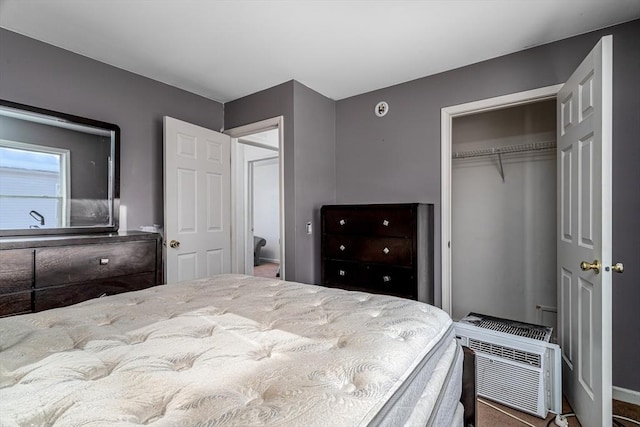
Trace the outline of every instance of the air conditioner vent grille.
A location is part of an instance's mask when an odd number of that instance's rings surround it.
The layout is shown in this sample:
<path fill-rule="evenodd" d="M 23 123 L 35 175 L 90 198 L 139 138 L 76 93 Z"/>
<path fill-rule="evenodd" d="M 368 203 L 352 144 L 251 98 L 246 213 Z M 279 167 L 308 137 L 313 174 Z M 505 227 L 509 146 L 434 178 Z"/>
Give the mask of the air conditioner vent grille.
<path fill-rule="evenodd" d="M 470 338 L 468 345 L 472 350 L 499 357 L 521 363 L 525 365 L 534 367 L 541 368 L 542 364 L 541 355 L 496 344 Z"/>
<path fill-rule="evenodd" d="M 544 341 L 548 341 L 547 331 L 543 329 L 524 328 L 508 324 L 503 322 L 484 319 L 475 326 L 496 331 L 518 336 Z"/>
<path fill-rule="evenodd" d="M 536 340 L 549 342 L 552 334 L 552 328 L 540 325 L 532 324 L 506 319 L 475 313 L 470 313 L 459 322 L 467 323 L 485 329 Z"/>
<path fill-rule="evenodd" d="M 478 377 L 477 381 L 478 387 L 478 394 L 519 409 L 543 417 L 547 414 L 543 407 L 538 407 L 542 404 L 540 383 L 541 375 L 533 369 L 521 367 L 497 360 L 478 356 L 477 361 Z M 505 381 L 506 378 L 517 379 L 517 380 Z"/>

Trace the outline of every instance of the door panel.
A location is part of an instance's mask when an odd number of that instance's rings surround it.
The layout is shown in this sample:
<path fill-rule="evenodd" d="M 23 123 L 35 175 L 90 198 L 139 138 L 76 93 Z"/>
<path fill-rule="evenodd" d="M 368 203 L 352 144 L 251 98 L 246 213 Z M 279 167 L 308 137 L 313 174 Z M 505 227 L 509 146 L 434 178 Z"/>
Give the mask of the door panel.
<path fill-rule="evenodd" d="M 587 249 L 594 249 L 594 219 L 593 202 L 594 186 L 592 180 L 595 174 L 593 167 L 594 158 L 593 147 L 593 134 L 589 133 L 579 141 L 579 168 L 578 172 L 579 198 L 579 217 L 578 227 L 580 239 L 579 245 Z"/>
<path fill-rule="evenodd" d="M 165 238 L 168 243 L 166 250 L 166 283 L 205 277 L 230 271 L 230 137 L 211 130 L 174 119 L 166 116 L 164 120 L 165 154 L 164 176 L 165 224 Z"/>
<path fill-rule="evenodd" d="M 177 228 L 180 233 L 196 232 L 196 213 L 197 209 L 196 202 L 196 193 L 197 189 L 196 172 L 195 170 L 178 169 L 176 172 L 177 178 L 178 193 L 177 194 L 178 202 L 176 206 L 177 212 Z"/>
<path fill-rule="evenodd" d="M 561 239 L 567 243 L 571 243 L 573 239 L 572 209 L 572 166 L 573 162 L 572 155 L 573 144 L 569 144 L 562 150 L 561 150 L 558 157 L 560 162 L 559 171 L 560 194 L 561 204 L 557 205 L 560 207 L 560 219 L 559 223 L 561 227 Z"/>
<path fill-rule="evenodd" d="M 181 253 L 177 254 L 177 263 L 176 267 L 177 281 L 181 281 L 190 280 L 197 278 L 197 254 L 192 252 L 190 253 Z M 167 279 L 167 283 L 173 283 L 169 282 Z"/>
<path fill-rule="evenodd" d="M 207 231 L 220 231 L 224 228 L 222 223 L 224 216 L 223 209 L 225 208 L 224 201 L 224 195 L 223 182 L 224 178 L 221 174 L 213 173 L 206 173 L 206 207 Z"/>
<path fill-rule="evenodd" d="M 224 255 L 223 250 L 219 249 L 216 249 L 207 251 L 207 276 L 212 276 L 218 274 L 224 273 Z"/>
<path fill-rule="evenodd" d="M 611 266 L 611 153 L 612 87 L 611 78 L 612 56 L 612 37 L 607 35 L 597 44 L 558 93 L 557 113 L 558 131 L 558 264 L 559 340 L 562 348 L 563 364 L 563 390 L 582 425 L 586 427 L 611 424 L 612 387 L 611 378 L 611 337 L 612 333 L 611 308 L 611 271 L 607 268 L 581 270 L 581 262 L 593 263 L 595 259 L 603 266 Z"/>
<path fill-rule="evenodd" d="M 571 329 L 575 327 L 575 322 L 573 321 L 571 299 L 572 281 L 573 273 L 564 268 L 561 270 L 560 289 L 560 296 L 559 305 L 563 308 L 559 315 L 560 324 L 558 326 L 560 330 L 560 342 L 563 358 L 568 365 L 570 369 L 572 369 L 573 351 L 573 346 Z"/>

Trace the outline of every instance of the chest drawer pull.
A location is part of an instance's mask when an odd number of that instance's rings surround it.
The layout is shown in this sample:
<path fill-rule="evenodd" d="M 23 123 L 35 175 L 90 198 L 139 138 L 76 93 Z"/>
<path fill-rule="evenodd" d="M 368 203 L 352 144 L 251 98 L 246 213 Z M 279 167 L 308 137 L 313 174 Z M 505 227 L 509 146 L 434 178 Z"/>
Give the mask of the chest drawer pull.
<path fill-rule="evenodd" d="M 340 276 L 344 276 L 346 275 L 346 271 L 344 270 L 339 270 L 339 274 Z"/>
<path fill-rule="evenodd" d="M 343 251 L 347 248 L 343 245 L 340 245 L 339 249 L 342 251 Z"/>
<path fill-rule="evenodd" d="M 339 222 L 340 225 L 342 226 L 346 224 L 346 221 L 343 219 L 342 218 Z"/>
<path fill-rule="evenodd" d="M 385 275 L 384 277 L 383 275 L 383 282 L 389 282 L 391 281 L 391 277 L 389 275 Z"/>
<path fill-rule="evenodd" d="M 389 248 L 385 247 L 382 252 L 385 254 L 389 254 L 390 252 Z"/>
<path fill-rule="evenodd" d="M 100 265 L 107 265 L 109 263 L 109 259 L 107 258 L 101 258 L 99 262 Z"/>
<path fill-rule="evenodd" d="M 385 219 L 386 220 L 383 220 L 382 224 L 384 225 L 382 226 L 387 226 L 391 223 L 389 221 Z"/>

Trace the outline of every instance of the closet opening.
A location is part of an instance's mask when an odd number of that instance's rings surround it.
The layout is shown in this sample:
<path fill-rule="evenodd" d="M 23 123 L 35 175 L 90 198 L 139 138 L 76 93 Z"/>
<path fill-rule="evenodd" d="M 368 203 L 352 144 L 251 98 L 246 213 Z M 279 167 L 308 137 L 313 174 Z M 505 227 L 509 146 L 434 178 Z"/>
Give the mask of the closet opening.
<path fill-rule="evenodd" d="M 556 217 L 556 99 L 552 98 L 452 118 L 451 131 L 451 314 L 454 319 L 459 319 L 472 312 L 549 326 L 556 328 Z"/>

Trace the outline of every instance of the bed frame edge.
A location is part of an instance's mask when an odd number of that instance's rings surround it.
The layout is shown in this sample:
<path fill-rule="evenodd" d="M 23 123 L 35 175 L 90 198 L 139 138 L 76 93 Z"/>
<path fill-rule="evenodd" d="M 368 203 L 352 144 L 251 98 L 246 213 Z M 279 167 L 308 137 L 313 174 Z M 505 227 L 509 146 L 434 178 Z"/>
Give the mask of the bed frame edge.
<path fill-rule="evenodd" d="M 463 363 L 462 388 L 461 402 L 464 408 L 464 427 L 475 427 L 477 424 L 476 397 L 476 361 L 475 352 L 466 346 L 462 346 L 464 358 Z"/>

